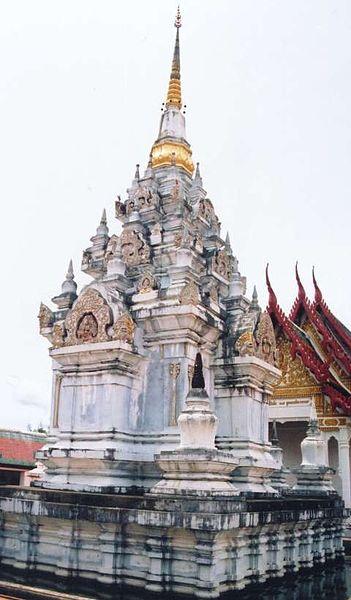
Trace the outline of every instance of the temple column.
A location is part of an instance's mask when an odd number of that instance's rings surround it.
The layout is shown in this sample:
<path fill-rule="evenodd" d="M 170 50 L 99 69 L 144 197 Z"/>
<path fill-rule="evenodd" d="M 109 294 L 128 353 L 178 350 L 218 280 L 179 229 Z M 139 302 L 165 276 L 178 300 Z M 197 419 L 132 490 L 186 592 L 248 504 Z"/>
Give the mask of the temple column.
<path fill-rule="evenodd" d="M 339 440 L 339 465 L 340 475 L 342 483 L 342 496 L 345 503 L 346 508 L 351 508 L 351 487 L 350 464 L 350 446 L 349 433 L 347 429 L 340 429 Z"/>

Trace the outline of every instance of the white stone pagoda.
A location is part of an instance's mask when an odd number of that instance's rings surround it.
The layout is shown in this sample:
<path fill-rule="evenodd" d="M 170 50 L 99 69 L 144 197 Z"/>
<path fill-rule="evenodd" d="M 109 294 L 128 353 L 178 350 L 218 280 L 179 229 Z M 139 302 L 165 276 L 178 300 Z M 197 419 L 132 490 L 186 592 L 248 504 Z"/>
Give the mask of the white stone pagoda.
<path fill-rule="evenodd" d="M 283 456 L 277 440 L 268 440 L 268 405 L 274 386 L 282 376 L 277 364 L 275 332 L 270 315 L 259 308 L 255 290 L 251 301 L 246 296 L 246 279 L 241 275 L 228 238 L 222 239 L 218 217 L 204 189 L 198 163 L 195 169 L 186 135 L 181 95 L 179 42 L 180 14 L 176 19 L 176 39 L 167 96 L 159 131 L 143 176 L 138 167 L 126 198 L 116 200 L 116 217 L 123 224 L 120 233 L 109 233 L 105 210 L 91 244 L 83 253 L 82 268 L 92 279 L 78 294 L 71 263 L 60 294 L 54 297 L 55 312 L 42 303 L 39 316 L 41 333 L 50 340 L 53 369 L 53 387 L 50 438 L 38 457 L 46 468 L 44 477 L 30 488 L 0 487 L 0 553 L 1 569 L 26 582 L 43 580 L 49 587 L 93 593 L 95 598 L 114 598 L 129 588 L 162 594 L 164 600 L 168 592 L 202 598 L 218 598 L 220 594 L 342 557 L 343 503 L 331 486 L 328 467 L 324 463 L 325 450 L 316 423 L 312 423 L 302 451 L 305 458 L 293 490 L 286 482 Z"/>

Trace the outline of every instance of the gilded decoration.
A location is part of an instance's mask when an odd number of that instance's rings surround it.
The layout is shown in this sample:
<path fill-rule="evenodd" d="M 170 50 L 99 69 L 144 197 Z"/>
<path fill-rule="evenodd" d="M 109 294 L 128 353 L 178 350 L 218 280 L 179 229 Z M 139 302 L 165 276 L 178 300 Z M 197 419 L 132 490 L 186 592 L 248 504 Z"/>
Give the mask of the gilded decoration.
<path fill-rule="evenodd" d="M 143 294 L 151 291 L 157 289 L 157 281 L 153 274 L 149 272 L 146 272 L 140 277 L 137 288 L 139 293 Z"/>
<path fill-rule="evenodd" d="M 180 303 L 183 304 L 188 304 L 197 305 L 199 302 L 199 295 L 198 286 L 193 282 L 188 282 L 182 289 L 180 293 Z"/>
<path fill-rule="evenodd" d="M 54 315 L 50 308 L 45 305 L 46 304 L 41 303 L 38 317 L 39 321 L 40 332 L 45 329 L 50 328 L 52 327 L 54 319 Z"/>
<path fill-rule="evenodd" d="M 313 393 L 318 393 L 319 389 L 315 379 L 304 365 L 301 359 L 298 355 L 293 359 L 290 352 L 291 344 L 288 340 L 281 338 L 277 341 L 278 355 L 278 367 L 282 373 L 282 377 L 277 388 L 275 393 L 277 393 L 280 388 L 290 388 L 294 390 L 295 395 L 301 395 L 297 388 L 306 388 Z"/>
<path fill-rule="evenodd" d="M 274 366 L 277 366 L 277 355 L 276 340 L 272 320 L 267 312 L 263 312 L 260 316 L 257 328 L 255 333 L 256 343 L 257 345 L 255 355 L 265 361 Z"/>
<path fill-rule="evenodd" d="M 129 314 L 125 313 L 120 316 L 116 321 L 113 328 L 114 332 L 114 339 L 129 343 L 131 344 L 134 339 L 134 334 L 136 326 L 133 320 Z"/>
<path fill-rule="evenodd" d="M 230 280 L 232 271 L 231 260 L 230 256 L 228 254 L 225 250 L 219 250 L 216 254 L 212 259 L 212 271 L 218 274 L 225 279 Z"/>
<path fill-rule="evenodd" d="M 277 352 L 275 335 L 273 325 L 270 317 L 267 312 L 263 312 L 260 316 L 254 333 L 253 330 L 254 324 L 247 323 L 248 327 L 237 339 L 234 347 L 235 351 L 241 356 L 254 356 L 274 366 L 277 366 Z"/>
<path fill-rule="evenodd" d="M 102 342 L 110 339 L 107 333 L 107 329 L 112 323 L 112 314 L 110 309 L 103 297 L 102 297 L 97 290 L 90 288 L 81 294 L 72 309 L 67 316 L 65 322 L 67 333 L 67 337 L 65 341 L 65 345 L 72 345 L 90 342 Z"/>
<path fill-rule="evenodd" d="M 160 141 L 155 143 L 152 148 L 151 155 L 151 166 L 154 168 L 165 166 L 171 166 L 173 165 L 181 167 L 191 175 L 193 174 L 194 166 L 192 159 L 192 152 L 189 146 L 184 143 L 171 140 L 167 141 Z"/>
<path fill-rule="evenodd" d="M 142 234 L 133 230 L 127 229 L 123 231 L 121 238 L 121 251 L 123 260 L 127 266 L 136 266 L 147 263 L 149 262 L 150 254 L 150 249 Z"/>
<path fill-rule="evenodd" d="M 235 350 L 238 352 L 239 356 L 253 356 L 255 352 L 255 341 L 252 330 L 246 330 L 240 335 L 235 344 Z"/>

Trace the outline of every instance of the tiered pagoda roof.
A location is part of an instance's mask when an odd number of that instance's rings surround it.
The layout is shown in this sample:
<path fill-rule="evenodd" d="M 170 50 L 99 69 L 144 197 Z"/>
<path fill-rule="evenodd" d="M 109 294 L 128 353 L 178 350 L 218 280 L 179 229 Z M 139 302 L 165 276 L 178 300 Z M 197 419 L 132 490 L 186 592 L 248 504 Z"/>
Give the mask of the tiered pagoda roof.
<path fill-rule="evenodd" d="M 323 395 L 328 397 L 334 412 L 342 415 L 351 416 L 351 333 L 333 314 L 326 303 L 319 288 L 313 270 L 313 279 L 315 290 L 315 296 L 314 301 L 310 301 L 306 294 L 296 265 L 296 278 L 298 286 L 298 293 L 288 317 L 279 305 L 269 279 L 268 266 L 266 272 L 266 280 L 269 293 L 269 298 L 267 310 L 272 318 L 278 340 L 283 339 L 288 340 L 292 361 L 299 357 Z"/>

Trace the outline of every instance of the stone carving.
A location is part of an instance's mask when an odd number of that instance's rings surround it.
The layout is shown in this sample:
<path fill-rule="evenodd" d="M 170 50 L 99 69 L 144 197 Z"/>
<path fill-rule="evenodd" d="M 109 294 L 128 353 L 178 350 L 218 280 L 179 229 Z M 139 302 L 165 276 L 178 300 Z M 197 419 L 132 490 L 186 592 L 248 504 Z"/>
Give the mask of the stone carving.
<path fill-rule="evenodd" d="M 232 272 L 231 258 L 226 251 L 222 249 L 222 250 L 217 251 L 216 255 L 212 259 L 212 268 L 213 272 L 217 273 L 225 279 L 230 280 Z"/>
<path fill-rule="evenodd" d="M 219 302 L 219 298 L 218 289 L 216 285 L 214 283 L 210 288 L 209 297 L 210 295 L 211 300 L 217 303 Z"/>
<path fill-rule="evenodd" d="M 54 348 L 58 348 L 63 346 L 64 345 L 66 332 L 65 328 L 64 321 L 59 321 L 54 324 L 53 328 L 52 337 L 52 343 Z"/>
<path fill-rule="evenodd" d="M 86 313 L 80 320 L 77 327 L 76 335 L 77 339 L 81 342 L 92 342 L 96 337 L 98 333 L 98 324 L 96 319 L 92 313 Z"/>
<path fill-rule="evenodd" d="M 148 208 L 157 208 L 159 204 L 159 196 L 157 192 L 153 189 L 146 186 L 139 186 L 127 201 L 126 206 L 126 213 L 128 216 L 131 212 L 141 210 Z"/>
<path fill-rule="evenodd" d="M 123 260 L 127 266 L 136 266 L 147 263 L 149 262 L 150 254 L 150 249 L 142 234 L 133 230 L 128 229 L 123 231 L 121 238 L 121 251 Z"/>
<path fill-rule="evenodd" d="M 205 199 L 200 200 L 198 213 L 200 217 L 207 221 L 210 225 L 214 226 L 218 226 L 219 223 L 212 204 L 212 202 L 207 198 Z"/>
<path fill-rule="evenodd" d="M 125 313 L 118 318 L 115 323 L 113 328 L 114 332 L 114 339 L 119 340 L 125 342 L 132 343 L 134 338 L 135 326 L 136 328 L 134 321 L 128 313 Z"/>
<path fill-rule="evenodd" d="M 255 352 L 255 340 L 253 334 L 251 330 L 246 330 L 240 335 L 235 344 L 235 350 L 238 352 L 239 356 L 253 356 Z"/>
<path fill-rule="evenodd" d="M 126 207 L 124 203 L 121 200 L 120 196 L 118 196 L 118 198 L 115 202 L 115 214 L 116 218 L 122 221 L 124 221 L 124 218 L 126 214 Z"/>
<path fill-rule="evenodd" d="M 180 363 L 169 363 L 169 373 L 172 380 L 171 400 L 170 404 L 169 419 L 169 426 L 173 426 L 177 424 L 176 406 L 177 404 L 176 385 L 176 381 L 179 376 L 180 372 Z"/>
<path fill-rule="evenodd" d="M 183 304 L 188 304 L 197 305 L 199 302 L 199 293 L 197 285 L 192 281 L 188 283 L 187 283 L 182 289 L 180 293 L 180 303 Z"/>
<path fill-rule="evenodd" d="M 263 312 L 260 316 L 256 332 L 255 334 L 257 346 L 255 354 L 258 357 L 276 367 L 277 362 L 276 341 L 272 320 L 267 312 Z"/>
<path fill-rule="evenodd" d="M 155 279 L 154 275 L 150 272 L 146 272 L 140 277 L 137 288 L 139 293 L 146 293 L 158 288 L 156 277 Z"/>
<path fill-rule="evenodd" d="M 40 331 L 52 327 L 54 319 L 54 315 L 50 308 L 45 305 L 46 304 L 41 303 L 38 317 L 39 319 L 39 323 Z"/>
<path fill-rule="evenodd" d="M 89 342 L 102 342 L 110 339 L 106 329 L 112 324 L 112 314 L 110 309 L 103 297 L 94 289 L 90 288 L 82 293 L 76 302 L 73 308 L 66 317 L 65 324 L 67 331 L 66 345 L 71 345 Z"/>
<path fill-rule="evenodd" d="M 171 193 L 171 198 L 173 202 L 178 202 L 180 199 L 181 194 L 180 193 L 180 185 L 178 179 L 176 179 L 176 180 Z"/>
<path fill-rule="evenodd" d="M 119 239 L 117 235 L 113 234 L 110 238 L 106 248 L 105 257 L 105 261 L 107 262 L 110 260 L 115 256 L 118 245 L 118 243 Z"/>

